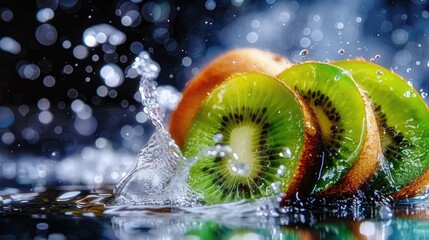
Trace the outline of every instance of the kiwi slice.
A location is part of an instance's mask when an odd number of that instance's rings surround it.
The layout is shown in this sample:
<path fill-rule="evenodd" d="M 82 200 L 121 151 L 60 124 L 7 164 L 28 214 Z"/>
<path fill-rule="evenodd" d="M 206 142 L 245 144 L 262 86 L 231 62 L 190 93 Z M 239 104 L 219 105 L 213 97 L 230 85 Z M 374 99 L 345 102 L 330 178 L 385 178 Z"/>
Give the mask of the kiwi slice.
<path fill-rule="evenodd" d="M 338 61 L 335 64 L 343 68 L 351 73 L 356 81 L 366 89 L 373 102 L 379 125 L 381 136 L 381 143 L 385 162 L 383 170 L 374 176 L 371 183 L 373 189 L 377 189 L 385 193 L 390 194 L 396 199 L 403 198 L 409 196 L 414 196 L 429 185 L 429 112 L 428 107 L 418 92 L 401 77 L 393 72 L 374 63 L 361 60 Z"/>
<path fill-rule="evenodd" d="M 320 177 L 312 192 L 327 196 L 343 197 L 356 193 L 378 168 L 377 157 L 380 153 L 380 147 L 378 131 L 375 118 L 370 104 L 365 95 L 355 83 L 350 75 L 346 74 L 342 69 L 327 63 L 307 62 L 288 68 L 277 77 L 282 80 L 305 98 L 315 113 L 321 129 L 323 146 L 325 155 Z"/>
<path fill-rule="evenodd" d="M 211 60 L 198 74 L 189 81 L 183 91 L 182 98 L 177 107 L 171 114 L 169 125 L 169 131 L 178 146 L 182 148 L 188 131 L 192 123 L 194 117 L 206 96 L 210 92 L 218 85 L 230 76 L 235 74 L 249 72 L 265 73 L 269 75 L 276 76 L 286 68 L 290 66 L 289 61 L 283 56 L 259 49 L 253 48 L 236 48 L 228 51 Z"/>
<path fill-rule="evenodd" d="M 194 119 L 191 127 L 187 135 L 183 150 L 184 156 L 191 157 L 199 155 L 204 150 L 214 146 L 230 146 L 238 158 L 247 168 L 245 172 L 235 171 L 231 164 L 232 158 L 221 154 L 214 156 L 203 155 L 190 170 L 188 181 L 189 186 L 202 196 L 206 203 L 211 204 L 234 201 L 245 199 L 254 199 L 277 195 L 275 188 L 285 193 L 285 198 L 292 198 L 297 193 L 305 194 L 310 188 L 314 181 L 321 162 L 318 156 L 320 133 L 311 111 L 297 95 L 283 83 L 276 79 L 267 75 L 256 73 L 246 73 L 231 77 L 213 90 L 203 102 Z M 213 137 L 222 135 L 221 139 Z"/>

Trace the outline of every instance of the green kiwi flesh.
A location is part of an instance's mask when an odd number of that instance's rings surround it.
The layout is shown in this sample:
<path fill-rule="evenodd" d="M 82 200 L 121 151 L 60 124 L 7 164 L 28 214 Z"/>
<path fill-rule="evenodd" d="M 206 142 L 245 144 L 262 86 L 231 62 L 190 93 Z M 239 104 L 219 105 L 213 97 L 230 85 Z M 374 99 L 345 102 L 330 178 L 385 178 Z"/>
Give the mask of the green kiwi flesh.
<path fill-rule="evenodd" d="M 343 70 L 330 64 L 314 62 L 307 62 L 301 64 L 295 65 L 281 73 L 278 78 L 294 89 L 307 100 L 310 106 L 316 114 L 322 133 L 322 141 L 325 153 L 324 164 L 320 177 L 314 188 L 313 192 L 318 193 L 324 191 L 334 186 L 337 188 L 334 184 L 340 181 L 350 170 L 357 161 L 362 152 L 366 134 L 366 114 L 365 105 L 360 91 L 350 75 L 345 73 Z M 354 176 L 353 179 L 361 178 L 364 183 L 369 176 Z M 350 183 L 343 183 L 346 185 Z"/>
<path fill-rule="evenodd" d="M 303 177 L 311 179 L 310 174 L 299 173 L 300 169 L 304 169 L 301 158 L 304 154 L 304 144 L 306 140 L 305 115 L 297 95 L 284 84 L 275 78 L 266 75 L 254 73 L 247 73 L 230 77 L 212 91 L 203 102 L 195 118 L 186 138 L 183 150 L 184 156 L 188 157 L 201 156 L 191 169 L 187 182 L 192 189 L 202 196 L 206 203 L 211 204 L 235 201 L 245 199 L 254 199 L 278 195 L 272 188 L 273 184 L 278 184 L 279 189 L 286 192 L 297 184 L 302 184 L 306 181 L 296 178 Z M 249 170 L 244 174 L 233 171 L 230 164 L 232 159 L 227 155 L 209 156 L 202 153 L 205 149 L 216 146 L 231 146 L 232 150 L 238 155 L 239 160 L 249 166 Z M 220 134 L 222 136 L 221 140 L 214 138 Z M 313 160 L 317 157 L 312 155 Z"/>
<path fill-rule="evenodd" d="M 377 116 L 381 135 L 381 142 L 385 163 L 383 166 L 384 171 L 380 171 L 371 181 L 371 188 L 376 189 L 388 194 L 391 194 L 399 191 L 411 183 L 429 168 L 429 112 L 428 107 L 418 92 L 397 74 L 374 63 L 361 60 L 348 60 L 333 63 L 339 66 L 350 72 L 354 78 L 368 93 L 374 105 L 374 109 Z M 424 180 L 428 181 L 428 176 Z"/>

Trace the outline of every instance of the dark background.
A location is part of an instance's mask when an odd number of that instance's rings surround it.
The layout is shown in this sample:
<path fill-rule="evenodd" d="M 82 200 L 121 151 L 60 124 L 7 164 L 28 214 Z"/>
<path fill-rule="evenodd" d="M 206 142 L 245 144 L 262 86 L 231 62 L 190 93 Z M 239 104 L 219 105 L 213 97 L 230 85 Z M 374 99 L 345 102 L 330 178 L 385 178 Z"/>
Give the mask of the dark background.
<path fill-rule="evenodd" d="M 17 54 L 12 54 L 0 49 L 0 107 L 5 106 L 14 113 L 14 123 L 6 128 L 0 128 L 0 152 L 14 155 L 27 152 L 52 158 L 53 149 L 59 152 L 58 159 L 78 151 L 81 146 L 93 146 L 96 139 L 105 138 L 112 142 L 114 148 L 126 148 L 136 153 L 147 139 L 148 134 L 125 140 L 135 142 L 133 148 L 124 143 L 123 126 L 128 125 L 134 127 L 141 125 L 145 128 L 150 128 L 150 124 L 137 122 L 135 117 L 142 109 L 136 96 L 139 80 L 135 78 L 126 78 L 120 86 L 107 89 L 116 91 L 116 96 L 97 97 L 97 88 L 104 84 L 99 72 L 106 63 L 114 63 L 124 70 L 128 68 L 138 53 L 131 48 L 132 43 L 138 42 L 162 68 L 158 79 L 159 85 L 172 85 L 181 91 L 188 80 L 210 59 L 228 49 L 239 47 L 257 47 L 284 54 L 293 62 L 312 60 L 322 61 L 358 57 L 369 60 L 377 55 L 382 56 L 376 61 L 381 65 L 396 71 L 410 81 L 416 89 L 422 93 L 428 92 L 429 40 L 429 21 L 428 2 L 424 0 L 402 1 L 309 1 L 265 1 L 235 0 L 211 1 L 125 0 L 113 1 L 91 0 L 39 0 L 31 1 L 1 0 L 0 13 L 13 12 L 13 17 L 10 21 L 0 17 L 0 38 L 11 37 L 20 43 L 21 51 Z M 107 23 L 125 34 L 126 42 L 115 47 L 113 53 L 106 53 L 104 46 L 88 47 L 89 56 L 84 59 L 76 59 L 72 53 L 74 46 L 83 45 L 82 33 L 88 28 L 101 23 Z M 83 136 L 74 129 L 73 123 L 76 117 L 69 105 L 77 99 L 81 100 L 90 107 L 98 124 L 93 134 Z M 40 45 L 35 36 L 35 31 L 42 23 L 36 19 L 37 12 L 45 7 L 53 8 L 55 16 L 47 22 L 56 28 L 58 35 L 56 42 L 49 46 Z M 36 105 L 41 98 L 49 99 L 54 120 L 51 124 L 42 124 L 35 120 L 41 111 Z M 32 80 L 23 78 L 18 74 L 19 66 L 32 63 L 40 67 L 40 76 Z M 123 26 L 120 19 L 130 8 L 140 12 L 141 21 L 133 26 Z M 149 4 L 167 7 L 167 17 L 156 20 L 150 19 Z M 56 80 L 54 87 L 46 87 L 43 83 L 43 77 L 51 74 Z M 36 139 L 29 141 L 24 132 L 24 128 L 31 128 L 38 134 Z M 1 139 L 6 133 L 14 135 L 14 142 L 4 144 Z M 30 108 L 28 114 L 20 114 L 18 108 L 24 105 Z M 68 64 L 73 66 L 73 73 L 64 73 L 63 68 Z M 249 32 L 258 36 L 257 42 L 248 39 Z M 303 58 L 298 52 L 308 48 L 309 54 Z M 316 31 L 324 34 L 322 39 L 314 40 Z M 71 47 L 67 49 L 62 46 L 65 40 L 71 41 Z M 95 62 L 90 57 L 96 53 L 101 59 Z M 183 58 L 192 59 L 192 64 L 183 64 Z M 72 96 L 68 94 L 71 89 L 78 94 Z M 84 69 L 90 65 L 93 70 L 88 72 Z M 59 125 L 62 133 L 54 132 Z M 346 54 L 338 54 L 342 48 Z M 310 38 L 311 44 L 305 43 Z"/>
<path fill-rule="evenodd" d="M 51 46 L 42 46 L 35 38 L 35 30 L 41 23 L 36 20 L 37 11 L 55 1 L 42 0 L 28 1 L 4 0 L 0 4 L 0 9 L 11 9 L 14 15 L 12 22 L 0 21 L 0 36 L 10 36 L 21 44 L 22 50 L 17 56 L 0 50 L 0 104 L 12 104 L 33 103 L 43 96 L 55 101 L 66 100 L 67 91 L 71 88 L 77 89 L 82 99 L 89 99 L 100 84 L 96 71 L 104 62 L 91 63 L 94 69 L 95 76 L 85 72 L 83 67 L 88 60 L 77 60 L 71 53 L 73 46 L 82 44 L 82 33 L 87 27 L 100 23 L 109 23 L 125 33 L 127 37 L 127 43 L 117 46 L 116 53 L 128 56 L 128 62 L 117 64 L 124 68 L 133 61 L 135 54 L 130 52 L 129 44 L 134 41 L 140 41 L 146 49 L 153 53 L 152 57 L 161 65 L 162 71 L 158 81 L 162 84 L 172 84 L 181 89 L 192 74 L 181 66 L 181 59 L 187 55 L 193 58 L 193 66 L 201 67 L 207 58 L 207 51 L 210 46 L 218 46 L 217 50 L 209 54 L 214 55 L 232 47 L 226 43 L 219 33 L 223 27 L 238 20 L 241 16 L 257 11 L 262 12 L 274 7 L 279 3 L 292 1 L 278 1 L 273 4 L 268 4 L 264 1 L 246 1 L 238 8 L 229 1 L 216 1 L 216 10 L 208 11 L 205 6 L 205 1 L 152 1 L 156 3 L 167 3 L 170 7 L 169 18 L 158 22 L 143 21 L 136 27 L 126 27 L 121 24 L 121 19 L 115 12 L 124 1 L 108 1 L 94 0 L 88 1 L 64 0 L 58 2 L 54 18 L 48 22 L 58 30 L 58 40 Z M 391 31 L 384 33 L 379 30 L 383 20 L 390 20 L 394 26 L 406 25 L 414 31 L 409 35 L 416 36 L 427 33 L 427 27 L 418 29 L 419 25 L 429 23 L 427 19 L 422 24 L 422 16 L 415 17 L 415 14 L 420 14 L 422 10 L 428 8 L 425 0 L 413 1 L 360 1 L 360 10 L 365 18 L 362 35 L 370 36 L 389 45 Z M 47 59 L 52 65 L 43 71 L 39 79 L 31 81 L 18 77 L 17 68 L 24 62 L 38 64 Z M 123 85 L 117 89 L 121 97 L 105 100 L 109 102 L 119 102 L 124 98 L 132 99 L 132 93 L 136 88 L 138 81 L 125 81 Z M 290 56 L 294 49 L 300 47 L 297 41 L 287 48 L 277 45 L 269 45 L 259 44 L 264 48 Z M 52 74 L 57 80 L 57 84 L 49 89 L 39 83 L 45 74 Z M 169 37 L 154 38 L 152 33 L 158 27 L 166 27 L 169 31 Z M 166 51 L 165 42 L 169 38 L 175 39 L 179 46 L 173 51 Z M 299 1 L 301 12 L 310 7 L 325 1 Z M 65 64 L 79 64 L 70 75 L 62 73 L 62 69 Z M 348 3 L 347 1 L 326 1 L 322 6 L 330 7 Z M 199 36 L 204 45 L 193 46 L 190 36 Z M 64 49 L 61 45 L 64 38 L 72 42 L 72 48 Z M 103 55 L 100 46 L 89 51 Z M 253 46 L 244 40 L 236 46 Z M 146 1 L 136 1 L 135 6 L 143 7 Z M 397 19 L 400 14 L 408 14 L 407 20 Z M 383 59 L 384 65 L 394 66 L 388 59 Z M 88 83 L 83 80 L 89 75 L 94 80 Z M 298 16 L 293 24 L 302 25 Z M 295 38 L 299 36 L 287 35 L 284 38 Z M 402 46 L 392 46 L 394 51 Z M 214 24 L 205 24 L 206 20 Z M 424 4 L 414 4 L 419 1 Z M 74 4 L 71 8 L 66 5 Z M 170 78 L 171 73 L 174 77 Z"/>

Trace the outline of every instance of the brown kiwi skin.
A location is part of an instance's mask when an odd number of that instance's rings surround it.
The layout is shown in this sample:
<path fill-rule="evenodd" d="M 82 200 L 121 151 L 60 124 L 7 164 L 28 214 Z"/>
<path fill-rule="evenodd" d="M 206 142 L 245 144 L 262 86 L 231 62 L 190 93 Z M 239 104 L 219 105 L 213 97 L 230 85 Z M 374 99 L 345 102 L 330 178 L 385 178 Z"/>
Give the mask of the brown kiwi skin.
<path fill-rule="evenodd" d="M 288 86 L 284 82 L 283 84 L 291 90 L 299 101 L 304 114 L 305 139 L 301 157 L 296 174 L 293 181 L 290 185 L 287 191 L 284 192 L 284 196 L 282 198 L 282 204 L 284 204 L 286 200 L 295 200 L 309 195 L 318 177 L 318 174 L 322 165 L 321 153 L 322 151 L 322 137 L 320 128 L 315 115 L 312 109 L 304 99 Z"/>
<path fill-rule="evenodd" d="M 427 189 L 428 189 L 429 177 L 429 169 L 416 178 L 416 179 L 406 186 L 402 188 L 398 191 L 392 194 L 391 196 L 395 201 L 407 198 L 412 197 L 418 196 L 424 194 Z"/>
<path fill-rule="evenodd" d="M 335 198 L 344 198 L 353 196 L 367 184 L 375 172 L 380 169 L 380 162 L 382 155 L 381 141 L 380 138 L 378 124 L 373 108 L 373 106 L 367 94 L 358 85 L 359 91 L 360 91 L 365 105 L 366 117 L 366 133 L 360 156 L 350 170 L 339 181 L 321 192 L 319 196 Z"/>
<path fill-rule="evenodd" d="M 177 145 L 182 148 L 193 119 L 203 100 L 216 86 L 232 75 L 241 73 L 250 72 L 264 73 L 272 76 L 276 76 L 290 65 L 289 61 L 283 56 L 266 51 L 254 48 L 239 48 L 228 51 L 214 59 L 203 68 L 200 73 L 190 80 L 182 92 L 183 96 L 176 109 L 171 113 L 169 127 L 170 132 Z"/>

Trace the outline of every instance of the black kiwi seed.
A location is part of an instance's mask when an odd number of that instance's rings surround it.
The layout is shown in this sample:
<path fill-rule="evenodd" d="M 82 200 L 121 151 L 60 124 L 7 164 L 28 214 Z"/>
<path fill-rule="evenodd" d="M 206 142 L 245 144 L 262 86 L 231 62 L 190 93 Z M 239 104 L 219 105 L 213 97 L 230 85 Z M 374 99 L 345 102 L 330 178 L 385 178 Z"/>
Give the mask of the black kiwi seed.
<path fill-rule="evenodd" d="M 386 142 L 389 144 L 383 147 L 383 154 L 390 159 L 395 159 L 400 162 L 404 157 L 402 151 L 403 147 L 412 147 L 410 140 L 404 137 L 403 133 L 396 131 L 394 127 L 388 127 L 386 115 L 380 105 L 376 105 L 374 109 L 376 111 L 378 118 L 378 123 L 381 130 L 381 134 L 382 142 Z"/>
<path fill-rule="evenodd" d="M 305 95 L 302 95 L 308 102 L 316 107 L 320 107 L 323 108 L 323 111 L 329 120 L 332 124 L 330 128 L 330 133 L 331 141 L 326 142 L 324 147 L 326 152 L 329 156 L 338 156 L 338 149 L 341 145 L 335 140 L 340 140 L 342 139 L 341 135 L 344 131 L 343 126 L 342 128 L 341 118 L 334 105 L 329 99 L 330 98 L 319 90 L 315 91 L 309 89 Z M 298 85 L 293 87 L 299 91 L 297 92 L 304 92 L 298 88 Z"/>
<path fill-rule="evenodd" d="M 268 160 L 273 161 L 277 159 L 277 155 L 274 151 L 270 150 L 267 151 L 268 148 L 266 139 L 271 125 L 264 117 L 267 112 L 267 107 L 263 107 L 261 110 L 259 109 L 247 114 L 243 113 L 250 109 L 243 106 L 240 110 L 236 108 L 235 111 L 240 111 L 240 112 L 229 113 L 221 117 L 222 121 L 218 133 L 224 136 L 222 140 L 221 144 L 225 145 L 228 141 L 230 132 L 226 131 L 225 127 L 232 122 L 228 121 L 231 120 L 236 124 L 252 122 L 262 125 L 261 130 L 259 133 L 259 146 L 256 150 L 259 152 L 259 156 L 261 160 L 259 164 L 262 166 L 270 165 L 268 161 L 262 159 L 266 156 Z M 216 174 L 216 176 L 212 183 L 222 188 L 224 194 L 228 193 L 231 189 L 225 190 L 228 188 L 221 187 L 227 179 L 219 174 Z M 241 186 L 236 189 L 246 196 L 248 196 L 249 192 L 254 190 L 253 188 L 242 183 Z M 257 184 L 264 180 L 265 173 L 261 169 L 260 174 L 253 178 L 252 177 L 252 181 Z M 214 158 L 213 163 L 219 164 L 226 159 L 218 156 Z M 215 171 L 212 169 L 208 170 L 205 166 L 201 171 L 209 171 L 213 174 Z"/>
<path fill-rule="evenodd" d="M 377 143 L 378 134 L 370 135 L 368 129 L 372 130 L 376 128 L 374 117 L 370 111 L 368 101 L 360 87 L 356 84 L 353 78 L 341 68 L 329 64 L 317 62 L 308 62 L 295 65 L 278 75 L 279 79 L 299 90 L 300 94 L 304 97 L 316 116 L 322 133 L 322 146 L 324 150 L 324 160 L 319 177 L 313 189 L 314 194 L 330 195 L 334 196 L 338 194 L 353 194 L 367 182 L 371 175 L 378 167 L 376 161 L 369 161 L 369 154 L 371 158 L 377 154 L 377 145 L 373 148 L 363 147 L 369 140 Z"/>

